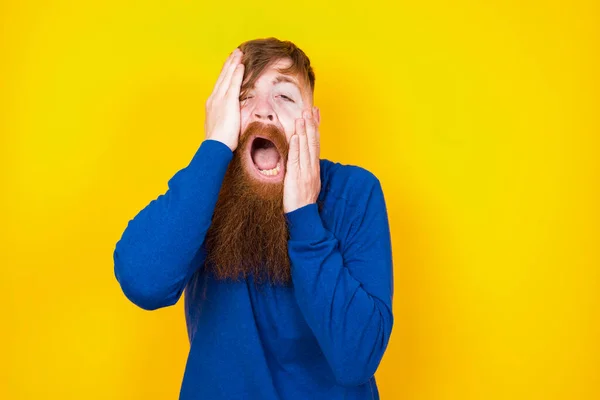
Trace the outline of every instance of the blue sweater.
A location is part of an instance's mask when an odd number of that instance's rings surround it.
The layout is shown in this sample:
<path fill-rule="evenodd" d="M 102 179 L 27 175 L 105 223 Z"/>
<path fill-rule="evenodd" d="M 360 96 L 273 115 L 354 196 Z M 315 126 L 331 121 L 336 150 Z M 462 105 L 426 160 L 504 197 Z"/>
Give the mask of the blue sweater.
<path fill-rule="evenodd" d="M 151 310 L 174 305 L 185 291 L 185 312 L 190 348 L 180 392 L 180 399 L 327 399 L 380 399 L 374 375 L 390 339 L 393 323 L 392 305 L 393 277 L 390 233 L 385 202 L 380 183 L 372 173 L 360 167 L 320 160 L 321 190 L 318 201 L 322 208 L 313 203 L 286 214 L 289 231 L 288 251 L 291 263 L 292 287 L 259 285 L 257 290 L 252 279 L 236 283 L 216 281 L 211 275 L 201 274 L 206 253 L 203 245 L 226 171 L 233 154 L 225 144 L 213 140 L 203 140 L 188 166 L 178 171 L 168 182 L 168 190 L 143 208 L 128 224 L 114 251 L 114 272 L 125 296 L 142 309 Z"/>

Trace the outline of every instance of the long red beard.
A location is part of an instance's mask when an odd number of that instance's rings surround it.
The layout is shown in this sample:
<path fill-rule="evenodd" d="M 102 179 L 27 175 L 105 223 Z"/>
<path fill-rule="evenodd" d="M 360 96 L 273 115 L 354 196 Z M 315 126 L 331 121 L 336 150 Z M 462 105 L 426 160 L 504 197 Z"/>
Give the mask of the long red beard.
<path fill-rule="evenodd" d="M 242 136 L 224 178 L 210 228 L 207 233 L 205 245 L 208 252 L 205 266 L 206 272 L 212 273 L 216 279 L 238 281 L 252 275 L 256 283 L 267 281 L 273 284 L 287 285 L 291 283 L 290 263 L 287 244 L 289 236 L 283 208 L 283 181 L 272 183 L 261 182 L 248 170 L 248 165 L 252 165 L 250 146 L 252 146 L 251 139 L 255 134 L 259 134 L 274 143 L 279 150 L 281 166 L 287 164 L 288 144 L 283 132 L 273 125 L 253 121 Z"/>

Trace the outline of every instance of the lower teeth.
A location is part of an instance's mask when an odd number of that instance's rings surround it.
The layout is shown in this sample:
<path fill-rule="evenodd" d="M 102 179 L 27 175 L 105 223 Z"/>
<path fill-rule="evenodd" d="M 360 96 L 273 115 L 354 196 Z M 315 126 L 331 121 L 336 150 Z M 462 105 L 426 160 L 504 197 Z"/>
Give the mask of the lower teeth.
<path fill-rule="evenodd" d="M 278 174 L 279 172 L 280 164 L 279 166 L 279 162 L 276 167 L 270 170 L 264 170 L 258 169 L 260 173 L 266 176 L 274 176 Z"/>

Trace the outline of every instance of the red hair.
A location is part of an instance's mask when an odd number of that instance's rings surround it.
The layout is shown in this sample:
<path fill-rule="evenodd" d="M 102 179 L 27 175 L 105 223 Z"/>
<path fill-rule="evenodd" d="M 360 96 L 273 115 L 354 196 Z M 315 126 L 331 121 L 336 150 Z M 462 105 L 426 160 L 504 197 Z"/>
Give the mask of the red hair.
<path fill-rule="evenodd" d="M 280 69 L 279 72 L 285 75 L 294 75 L 298 77 L 300 84 L 309 88 L 311 97 L 314 93 L 315 83 L 315 74 L 308 57 L 303 51 L 290 41 L 282 41 L 273 37 L 257 39 L 244 42 L 239 47 L 243 53 L 242 62 L 244 65 L 244 79 L 241 87 L 240 94 L 241 98 L 245 97 L 248 90 L 252 88 L 264 69 L 281 59 L 291 58 L 292 63 L 289 67 Z"/>

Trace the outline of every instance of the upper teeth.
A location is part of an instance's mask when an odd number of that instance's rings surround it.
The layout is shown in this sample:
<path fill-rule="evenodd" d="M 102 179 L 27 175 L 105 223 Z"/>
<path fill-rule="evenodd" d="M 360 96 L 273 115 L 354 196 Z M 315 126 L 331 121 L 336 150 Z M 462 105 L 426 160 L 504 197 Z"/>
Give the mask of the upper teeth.
<path fill-rule="evenodd" d="M 271 176 L 277 175 L 279 173 L 280 169 L 280 164 L 279 161 L 277 165 L 275 168 L 267 170 L 263 170 L 259 169 L 259 172 L 264 175 Z"/>

